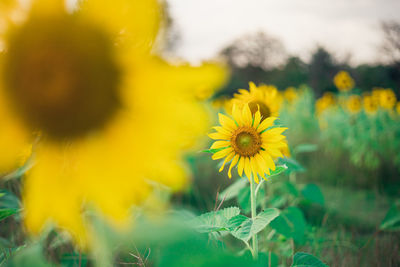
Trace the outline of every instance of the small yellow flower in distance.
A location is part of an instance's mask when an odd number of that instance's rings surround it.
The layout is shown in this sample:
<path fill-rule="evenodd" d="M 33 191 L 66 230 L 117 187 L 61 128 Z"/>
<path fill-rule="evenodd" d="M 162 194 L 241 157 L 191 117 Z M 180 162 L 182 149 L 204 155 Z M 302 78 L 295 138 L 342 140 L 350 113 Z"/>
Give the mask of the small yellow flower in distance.
<path fill-rule="evenodd" d="M 378 109 L 378 103 L 374 98 L 372 95 L 365 95 L 363 98 L 363 106 L 364 110 L 367 114 L 372 115 L 376 114 L 376 113 Z"/>
<path fill-rule="evenodd" d="M 296 88 L 292 87 L 288 87 L 284 92 L 283 94 L 285 99 L 290 103 L 294 102 L 298 97 L 298 94 Z"/>
<path fill-rule="evenodd" d="M 346 107 L 349 112 L 354 114 L 359 113 L 362 107 L 361 97 L 357 95 L 352 95 L 347 99 L 346 103 Z"/>
<path fill-rule="evenodd" d="M 249 90 L 245 89 L 239 89 L 238 92 L 234 94 L 234 98 L 232 99 L 232 103 L 235 104 L 241 109 L 244 104 L 248 104 L 253 115 L 254 115 L 259 108 L 260 112 L 263 120 L 269 117 L 275 117 L 279 115 L 279 110 L 283 99 L 276 87 L 267 85 L 261 85 L 257 87 L 253 82 L 249 82 Z M 230 113 L 231 109 L 226 112 Z"/>
<path fill-rule="evenodd" d="M 387 110 L 392 110 L 396 104 L 397 101 L 395 93 L 390 89 L 383 89 L 385 90 L 381 90 L 379 96 L 379 105 L 383 108 Z"/>
<path fill-rule="evenodd" d="M 399 115 L 400 115 L 400 102 L 397 102 L 396 106 L 396 110 Z"/>
<path fill-rule="evenodd" d="M 336 102 L 334 94 L 330 92 L 325 92 L 323 96 L 317 100 L 315 104 L 316 110 L 316 114 L 319 115 L 326 110 L 334 105 L 335 105 Z"/>
<path fill-rule="evenodd" d="M 337 73 L 334 78 L 334 83 L 336 87 L 337 87 L 339 91 L 344 92 L 350 91 L 354 86 L 355 85 L 354 81 L 348 72 L 345 71 L 341 71 Z"/>
<path fill-rule="evenodd" d="M 86 230 L 82 211 L 87 207 L 94 209 L 116 225 L 125 225 L 129 218 L 132 205 L 141 205 L 152 195 L 154 183 L 165 185 L 175 191 L 183 188 L 189 182 L 182 160 L 182 152 L 190 147 L 208 128 L 209 118 L 203 104 L 197 101 L 196 92 L 218 87 L 225 81 L 226 70 L 211 63 L 196 68 L 185 64 L 171 65 L 155 54 L 156 41 L 163 15 L 158 0 L 135 1 L 125 0 L 82 0 L 77 10 L 67 11 L 63 0 L 33 0 L 27 19 L 9 29 L 5 44 L 7 48 L 1 63 L 2 77 L 1 102 L 5 101 L 18 116 L 0 130 L 0 136 L 10 136 L 17 140 L 23 140 L 31 132 L 40 131 L 42 135 L 34 151 L 36 165 L 28 172 L 23 186 L 24 222 L 29 232 L 38 234 L 49 221 L 70 232 L 78 243 L 84 244 L 86 240 Z M 15 133 L 14 121 L 22 124 L 27 131 Z M 14 143 L 4 144 L 1 139 L 0 144 L 8 148 Z"/>
<path fill-rule="evenodd" d="M 217 131 L 208 135 L 215 141 L 210 148 L 217 150 L 211 158 L 215 160 L 225 158 L 223 164 L 219 171 L 221 172 L 224 168 L 225 164 L 230 162 L 228 173 L 229 178 L 231 178 L 231 170 L 237 164 L 238 173 L 242 178 L 243 172 L 250 181 L 251 175 L 257 184 L 259 181 L 258 175 L 266 179 L 265 174 L 270 174 L 270 170 L 275 170 L 276 167 L 273 159 L 283 157 L 281 150 L 287 148 L 286 138 L 282 133 L 288 128 L 278 127 L 272 128 L 277 117 L 269 117 L 263 120 L 260 110 L 257 110 L 253 116 L 248 104 L 242 105 L 242 108 L 234 104 L 232 111 L 233 119 L 220 113 L 219 120 L 221 126 L 213 127 Z"/>

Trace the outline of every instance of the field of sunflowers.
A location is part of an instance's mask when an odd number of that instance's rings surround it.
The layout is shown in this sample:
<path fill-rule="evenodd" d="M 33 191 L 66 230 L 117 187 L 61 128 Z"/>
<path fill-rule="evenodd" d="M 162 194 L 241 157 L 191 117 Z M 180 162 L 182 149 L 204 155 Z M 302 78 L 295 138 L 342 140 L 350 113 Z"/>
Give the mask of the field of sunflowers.
<path fill-rule="evenodd" d="M 73 9 L 66 8 L 63 0 L 32 0 L 30 6 L 12 0 L 0 1 L 0 266 L 270 266 L 314 267 L 335 266 L 400 266 L 400 105 L 398 88 L 373 88 L 362 92 L 347 71 L 339 71 L 331 81 L 336 89 L 317 98 L 309 84 L 279 89 L 267 81 L 261 83 L 249 81 L 246 88 L 235 88 L 233 95 L 218 95 L 232 74 L 224 62 L 209 62 L 196 66 L 163 58 L 162 52 L 167 40 L 164 7 L 159 1 L 95 0 L 80 1 Z"/>

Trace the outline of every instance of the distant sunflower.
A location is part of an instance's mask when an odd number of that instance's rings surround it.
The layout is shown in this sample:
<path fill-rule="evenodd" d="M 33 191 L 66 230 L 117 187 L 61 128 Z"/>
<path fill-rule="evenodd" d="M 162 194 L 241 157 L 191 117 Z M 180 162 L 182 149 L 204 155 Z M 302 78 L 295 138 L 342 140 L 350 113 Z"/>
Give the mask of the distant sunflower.
<path fill-rule="evenodd" d="M 319 115 L 327 109 L 335 105 L 336 103 L 335 95 L 334 94 L 330 92 L 325 92 L 324 95 L 315 102 L 316 114 Z"/>
<path fill-rule="evenodd" d="M 382 108 L 388 110 L 392 110 L 396 104 L 397 100 L 395 93 L 390 89 L 384 89 L 380 91 L 379 98 L 379 103 Z"/>
<path fill-rule="evenodd" d="M 371 95 L 365 95 L 363 98 L 363 107 L 365 112 L 370 115 L 374 115 L 377 112 L 378 108 L 378 104 L 375 100 Z"/>
<path fill-rule="evenodd" d="M 283 94 L 285 98 L 289 103 L 293 103 L 298 97 L 298 93 L 295 87 L 288 87 L 284 92 Z"/>
<path fill-rule="evenodd" d="M 361 97 L 357 95 L 350 95 L 346 102 L 346 107 L 349 112 L 353 114 L 359 113 L 362 107 Z"/>
<path fill-rule="evenodd" d="M 350 75 L 347 71 L 341 71 L 337 73 L 334 78 L 334 83 L 336 87 L 337 87 L 339 91 L 344 92 L 350 91 L 354 86 L 355 85 L 354 81 Z"/>
<path fill-rule="evenodd" d="M 399 114 L 400 116 L 400 102 L 397 102 L 396 107 L 397 114 Z"/>
<path fill-rule="evenodd" d="M 278 127 L 272 128 L 276 117 L 269 117 L 263 120 L 260 110 L 257 110 L 253 116 L 249 104 L 244 104 L 241 109 L 235 104 L 232 111 L 233 119 L 219 113 L 219 121 L 221 125 L 213 128 L 217 131 L 208 135 L 215 140 L 210 149 L 214 149 L 218 150 L 211 158 L 215 160 L 225 158 L 222 166 L 219 171 L 223 170 L 226 163 L 230 162 L 228 173 L 229 178 L 231 178 L 231 170 L 237 163 L 238 167 L 238 174 L 243 177 L 243 171 L 248 179 L 251 179 L 251 174 L 257 184 L 259 181 L 258 175 L 266 179 L 265 174 L 270 174 L 270 170 L 275 170 L 276 167 L 273 159 L 283 157 L 281 150 L 287 147 L 286 138 L 282 133 L 288 128 Z"/>
<path fill-rule="evenodd" d="M 240 93 L 235 93 L 232 102 L 240 107 L 244 105 L 244 104 L 248 104 L 253 115 L 259 110 L 261 114 L 263 120 L 269 117 L 279 116 L 279 110 L 283 99 L 276 87 L 267 85 L 261 85 L 257 87 L 253 82 L 249 82 L 249 90 L 245 89 L 239 89 L 238 92 Z M 230 112 L 230 110 L 227 111 Z"/>
<path fill-rule="evenodd" d="M 208 116 L 202 104 L 196 100 L 196 92 L 220 86 L 225 78 L 225 70 L 218 66 L 209 64 L 194 68 L 187 65 L 171 65 L 156 55 L 156 39 L 162 20 L 162 10 L 157 0 L 136 1 L 122 0 L 85 0 L 75 11 L 67 12 L 63 0 L 34 0 L 25 20 L 9 27 L 6 37 L 4 60 L 2 66 L 4 89 L 4 101 L 10 104 L 13 115 L 12 123 L 24 125 L 17 134 L 6 126 L 0 134 L 22 140 L 33 132 L 41 131 L 41 138 L 35 150 L 35 165 L 24 179 L 23 198 L 25 223 L 29 232 L 38 233 L 49 220 L 72 234 L 79 243 L 85 243 L 86 232 L 82 212 L 86 207 L 92 207 L 116 224 L 128 221 L 131 205 L 141 205 L 151 193 L 154 182 L 168 186 L 173 190 L 181 190 L 187 184 L 187 174 L 182 163 L 182 154 L 208 127 Z"/>

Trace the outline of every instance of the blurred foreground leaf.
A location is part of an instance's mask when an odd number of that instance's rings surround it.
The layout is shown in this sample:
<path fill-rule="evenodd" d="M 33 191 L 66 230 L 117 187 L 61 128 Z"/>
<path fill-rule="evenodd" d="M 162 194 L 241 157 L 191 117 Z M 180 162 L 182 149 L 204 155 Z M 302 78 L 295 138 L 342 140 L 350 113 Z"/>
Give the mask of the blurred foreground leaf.
<path fill-rule="evenodd" d="M 302 194 L 304 198 L 312 203 L 314 203 L 318 204 L 322 206 L 325 204 L 324 199 L 323 193 L 322 192 L 318 186 L 314 184 L 307 184 L 301 191 Z"/>
<path fill-rule="evenodd" d="M 399 231 L 400 229 L 400 199 L 393 204 L 387 213 L 381 224 L 379 228 L 382 230 L 395 231 Z"/>
<path fill-rule="evenodd" d="M 300 144 L 296 146 L 293 151 L 294 154 L 304 153 L 313 152 L 317 150 L 318 148 L 319 147 L 315 144 Z"/>
<path fill-rule="evenodd" d="M 301 252 L 299 252 L 294 255 L 293 262 L 291 266 L 292 267 L 327 267 L 329 266 L 325 264 L 319 260 L 319 259 L 312 255 L 307 253 Z"/>
<path fill-rule="evenodd" d="M 295 242 L 300 244 L 304 243 L 306 227 L 306 222 L 304 216 L 302 212 L 299 208 L 295 207 L 289 207 L 281 212 L 279 216 L 274 220 L 270 224 L 272 228 L 273 228 L 279 233 L 288 238 L 293 238 Z"/>
<path fill-rule="evenodd" d="M 0 221 L 1 221 L 19 212 L 19 210 L 17 209 L 7 208 L 5 209 L 0 209 Z"/>

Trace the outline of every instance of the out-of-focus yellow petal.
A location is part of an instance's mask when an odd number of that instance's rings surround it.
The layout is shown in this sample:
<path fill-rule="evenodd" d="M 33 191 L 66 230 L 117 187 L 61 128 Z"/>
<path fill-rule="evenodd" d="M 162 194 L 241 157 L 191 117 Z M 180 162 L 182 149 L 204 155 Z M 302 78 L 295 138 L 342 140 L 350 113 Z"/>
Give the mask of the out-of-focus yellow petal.
<path fill-rule="evenodd" d="M 231 172 L 232 167 L 236 165 L 238 161 L 239 157 L 239 155 L 235 155 L 235 156 L 232 161 L 229 168 L 228 173 L 228 177 L 230 178 L 232 177 Z"/>

